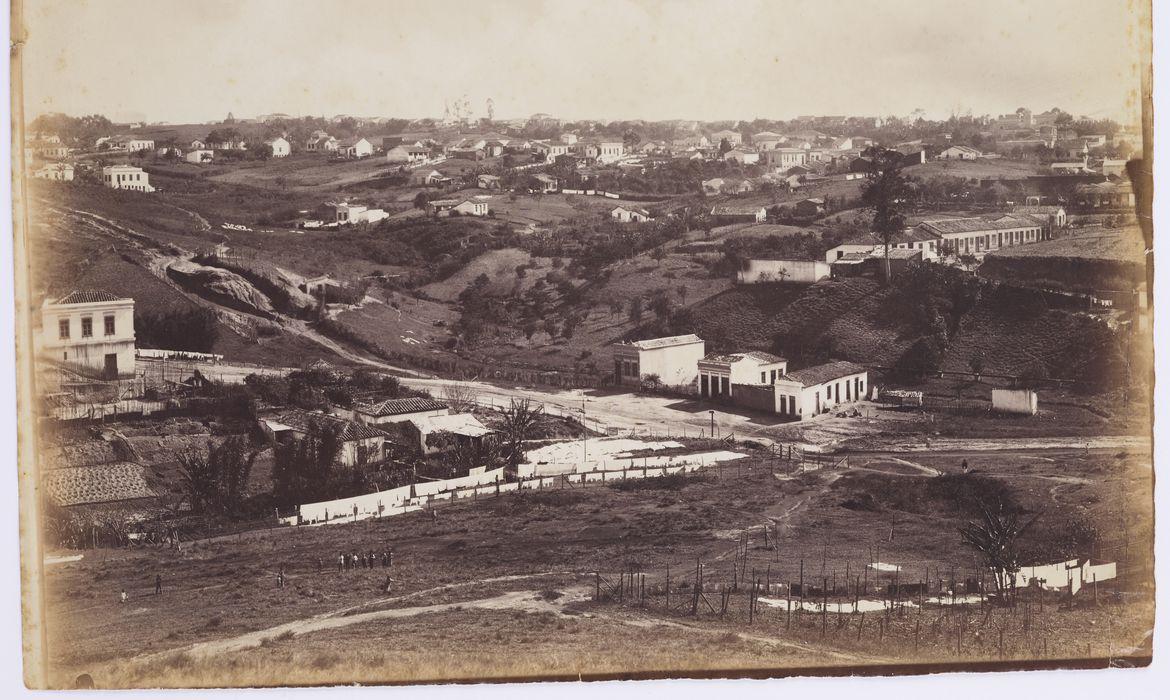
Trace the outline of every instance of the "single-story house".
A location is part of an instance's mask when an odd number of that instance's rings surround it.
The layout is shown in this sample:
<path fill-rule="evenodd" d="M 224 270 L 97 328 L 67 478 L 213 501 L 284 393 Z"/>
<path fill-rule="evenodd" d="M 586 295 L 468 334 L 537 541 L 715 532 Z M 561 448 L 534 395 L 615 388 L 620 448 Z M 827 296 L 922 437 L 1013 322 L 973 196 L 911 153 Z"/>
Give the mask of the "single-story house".
<path fill-rule="evenodd" d="M 481 174 L 477 176 L 476 181 L 477 188 L 482 189 L 499 189 L 501 186 L 501 180 L 499 176 L 488 174 Z"/>
<path fill-rule="evenodd" d="M 410 145 L 400 144 L 387 150 L 386 155 L 386 161 L 394 163 L 417 163 L 427 161 L 431 156 L 431 150 L 427 147 L 415 144 Z"/>
<path fill-rule="evenodd" d="M 800 420 L 827 412 L 844 403 L 858 401 L 865 397 L 868 385 L 868 374 L 866 368 L 852 362 L 836 361 L 791 372 L 774 382 L 774 412 Z"/>
<path fill-rule="evenodd" d="M 190 163 L 199 164 L 210 162 L 214 159 L 214 151 L 209 149 L 196 149 L 188 152 L 185 157 L 185 160 Z"/>
<path fill-rule="evenodd" d="M 258 420 L 261 429 L 270 442 L 275 443 L 291 440 L 301 440 L 308 434 L 311 425 L 315 424 L 322 430 L 337 430 L 341 446 L 335 461 L 340 465 L 350 467 L 363 463 L 381 460 L 384 455 L 387 435 L 378 428 L 324 413 L 308 412 L 297 408 L 261 415 Z"/>
<path fill-rule="evenodd" d="M 440 185 L 448 180 L 443 174 L 436 170 L 430 169 L 422 169 L 411 172 L 409 179 L 409 184 L 413 186 L 425 186 Z"/>
<path fill-rule="evenodd" d="M 699 375 L 699 396 L 705 398 L 722 396 L 733 397 L 733 384 L 773 384 L 787 373 L 787 360 L 763 351 L 751 351 L 742 353 L 716 353 L 708 354 L 699 361 L 697 367 Z"/>
<path fill-rule="evenodd" d="M 543 193 L 557 192 L 559 183 L 558 179 L 550 175 L 543 173 L 539 173 L 530 177 L 530 187 L 533 189 Z"/>
<path fill-rule="evenodd" d="M 648 221 L 652 218 L 648 211 L 640 207 L 620 205 L 613 209 L 610 213 L 611 218 L 617 221 L 625 223 L 640 223 Z"/>
<path fill-rule="evenodd" d="M 663 386 L 692 386 L 697 379 L 697 362 L 705 356 L 705 342 L 693 334 L 620 343 L 614 346 L 615 382 L 622 386 L 639 387 L 647 377 L 656 377 Z"/>
<path fill-rule="evenodd" d="M 474 415 L 469 413 L 453 414 L 447 414 L 416 417 L 403 422 L 402 426 L 417 438 L 420 451 L 424 453 L 439 453 L 448 447 L 468 445 L 477 445 L 495 432 L 481 423 Z M 450 435 L 454 444 L 442 445 L 437 443 L 439 434 Z"/>
<path fill-rule="evenodd" d="M 741 148 L 735 148 L 723 154 L 722 160 L 739 163 L 741 165 L 748 165 L 760 162 L 760 152 Z"/>
<path fill-rule="evenodd" d="M 375 401 L 356 401 L 351 409 L 334 409 L 339 413 L 348 412 L 354 421 L 369 425 L 383 425 L 406 422 L 415 419 L 421 419 L 449 415 L 451 411 L 447 404 L 429 398 L 409 397 L 411 398 L 390 399 Z"/>
<path fill-rule="evenodd" d="M 712 207 L 711 216 L 724 223 L 743 222 L 765 222 L 767 215 L 766 209 L 761 205 L 746 205 L 723 204 Z"/>
<path fill-rule="evenodd" d="M 953 145 L 941 151 L 937 158 L 947 160 L 953 159 L 962 160 L 975 160 L 982 157 L 982 152 L 972 147 L 963 145 Z"/>
<path fill-rule="evenodd" d="M 326 219 L 340 226 L 373 223 L 386 219 L 389 215 L 385 210 L 370 208 L 365 205 L 347 202 L 327 202 L 322 209 Z"/>
<path fill-rule="evenodd" d="M 816 216 L 825 213 L 825 202 L 823 198 L 807 198 L 796 203 L 794 210 L 796 215 L 804 217 Z"/>
<path fill-rule="evenodd" d="M 804 283 L 809 284 L 831 278 L 831 269 L 828 263 L 817 260 L 799 260 L 751 259 L 744 262 L 744 266 L 737 273 L 737 283 L 750 284 L 773 282 Z"/>
<path fill-rule="evenodd" d="M 277 138 L 266 140 L 265 144 L 269 147 L 271 156 L 275 158 L 287 157 L 291 152 L 291 145 L 284 137 L 277 137 Z"/>
<path fill-rule="evenodd" d="M 49 163 L 33 172 L 33 177 L 41 179 L 60 181 L 72 181 L 74 178 L 74 166 L 67 163 Z"/>
<path fill-rule="evenodd" d="M 363 137 L 352 137 L 339 142 L 337 150 L 338 154 L 350 158 L 360 158 L 367 157 L 373 154 L 373 147 L 371 143 Z"/>

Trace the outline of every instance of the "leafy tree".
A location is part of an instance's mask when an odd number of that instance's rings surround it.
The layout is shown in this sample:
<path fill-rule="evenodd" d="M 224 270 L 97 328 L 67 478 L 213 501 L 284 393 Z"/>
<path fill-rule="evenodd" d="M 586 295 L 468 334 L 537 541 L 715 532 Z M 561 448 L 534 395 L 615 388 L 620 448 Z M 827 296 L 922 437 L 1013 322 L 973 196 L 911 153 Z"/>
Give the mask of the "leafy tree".
<path fill-rule="evenodd" d="M 206 455 L 200 452 L 190 452 L 180 456 L 180 488 L 193 512 L 229 515 L 238 513 L 244 498 L 249 477 L 258 451 L 248 449 L 247 440 L 242 436 L 231 436 L 217 446 L 209 442 Z"/>
<path fill-rule="evenodd" d="M 641 296 L 636 296 L 630 300 L 628 315 L 630 321 L 634 323 L 640 323 L 643 317 L 643 304 Z"/>
<path fill-rule="evenodd" d="M 332 421 L 325 425 L 311 420 L 303 438 L 279 442 L 274 451 L 274 461 L 272 473 L 273 495 L 278 505 L 287 507 L 325 496 L 332 496 L 335 490 L 333 479 L 335 462 L 341 450 L 340 432 L 343 425 Z"/>
<path fill-rule="evenodd" d="M 883 149 L 875 146 L 866 149 L 867 179 L 861 190 L 861 201 L 872 214 L 871 228 L 881 239 L 885 247 L 884 266 L 884 280 L 887 285 L 891 278 L 889 258 L 889 252 L 892 239 L 902 231 L 905 224 L 904 212 L 912 193 L 909 181 L 902 173 L 903 157 L 898 151 Z"/>
<path fill-rule="evenodd" d="M 508 408 L 503 411 L 503 419 L 499 427 L 501 449 L 503 457 L 506 461 L 506 475 L 514 476 L 516 468 L 524 455 L 523 444 L 531 435 L 543 414 L 543 406 L 533 407 L 530 401 L 526 399 L 518 400 L 513 399 Z"/>
<path fill-rule="evenodd" d="M 981 375 L 985 367 L 985 356 L 982 350 L 977 350 L 968 361 L 968 365 L 971 372 L 977 376 Z"/>
<path fill-rule="evenodd" d="M 962 542 L 980 552 L 993 572 L 997 591 L 1003 599 L 1014 585 L 1015 576 L 1021 569 L 1019 539 L 1038 521 L 1039 513 L 1027 520 L 1023 520 L 1020 513 L 1014 509 L 1007 509 L 1001 501 L 993 507 L 980 500 L 978 504 L 981 516 L 980 521 L 970 522 L 960 527 L 959 532 Z"/>

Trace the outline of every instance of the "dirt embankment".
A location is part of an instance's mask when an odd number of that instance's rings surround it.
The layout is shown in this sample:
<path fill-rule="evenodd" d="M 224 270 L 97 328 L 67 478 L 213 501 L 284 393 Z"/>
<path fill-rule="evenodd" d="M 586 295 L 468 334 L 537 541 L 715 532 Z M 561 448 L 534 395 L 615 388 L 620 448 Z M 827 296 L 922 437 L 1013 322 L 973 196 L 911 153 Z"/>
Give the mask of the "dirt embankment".
<path fill-rule="evenodd" d="M 167 274 L 183 287 L 192 292 L 229 308 L 270 319 L 274 317 L 274 308 L 268 297 L 258 290 L 246 279 L 230 271 L 201 265 L 190 261 L 178 261 L 167 267 Z"/>

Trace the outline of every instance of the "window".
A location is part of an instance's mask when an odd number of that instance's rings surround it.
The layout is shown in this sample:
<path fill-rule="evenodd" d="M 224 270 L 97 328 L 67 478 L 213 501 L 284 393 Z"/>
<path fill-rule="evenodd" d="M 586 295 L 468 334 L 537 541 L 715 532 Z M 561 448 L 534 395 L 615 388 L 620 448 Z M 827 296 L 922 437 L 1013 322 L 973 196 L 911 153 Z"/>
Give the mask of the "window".
<path fill-rule="evenodd" d="M 115 320 L 115 315 L 106 315 L 104 318 L 104 333 L 106 336 L 110 336 L 114 335 L 116 331 Z"/>
<path fill-rule="evenodd" d="M 92 317 L 83 317 L 81 320 L 81 334 L 82 338 L 89 338 L 93 336 L 93 321 Z"/>
<path fill-rule="evenodd" d="M 767 372 L 762 370 L 761 375 L 761 384 L 766 384 L 767 382 Z"/>
<path fill-rule="evenodd" d="M 59 319 L 58 330 L 59 328 L 59 339 L 70 339 L 70 324 L 67 318 Z"/>

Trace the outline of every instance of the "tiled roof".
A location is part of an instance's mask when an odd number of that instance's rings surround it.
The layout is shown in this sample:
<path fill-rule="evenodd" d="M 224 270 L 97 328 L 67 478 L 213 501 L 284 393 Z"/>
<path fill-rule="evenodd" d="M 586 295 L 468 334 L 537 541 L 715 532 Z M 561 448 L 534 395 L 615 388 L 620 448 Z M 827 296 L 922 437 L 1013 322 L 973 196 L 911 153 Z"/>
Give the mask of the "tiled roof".
<path fill-rule="evenodd" d="M 933 233 L 944 234 L 974 233 L 1027 226 L 1036 226 L 1042 223 L 1026 215 L 1002 215 L 994 219 L 975 217 L 922 221 L 919 226 Z"/>
<path fill-rule="evenodd" d="M 310 412 L 294 409 L 266 416 L 264 419 L 285 425 L 299 432 L 306 432 L 311 423 L 315 422 L 320 426 L 335 425 L 340 424 L 342 428 L 339 438 L 344 442 L 379 437 L 385 437 L 386 433 L 375 427 L 366 425 L 327 414 Z"/>
<path fill-rule="evenodd" d="M 56 304 L 83 304 L 114 301 L 128 299 L 103 290 L 75 290 L 54 302 Z"/>
<path fill-rule="evenodd" d="M 865 372 L 866 368 L 853 362 L 843 361 L 836 361 L 791 372 L 784 376 L 786 380 L 796 381 L 806 387 L 821 384 L 854 374 Z"/>
<path fill-rule="evenodd" d="M 363 414 L 375 417 L 380 417 L 445 409 L 448 405 L 431 399 L 414 397 L 416 398 L 392 399 L 375 402 L 364 402 L 355 404 L 354 409 Z"/>
<path fill-rule="evenodd" d="M 389 416 L 399 416 L 403 413 L 419 413 L 423 411 L 439 411 L 446 408 L 447 404 L 432 399 L 418 398 L 408 398 L 404 399 L 387 399 L 380 402 L 365 402 L 356 404 L 352 408 L 360 413 L 364 413 L 368 416 L 378 417 Z"/>

